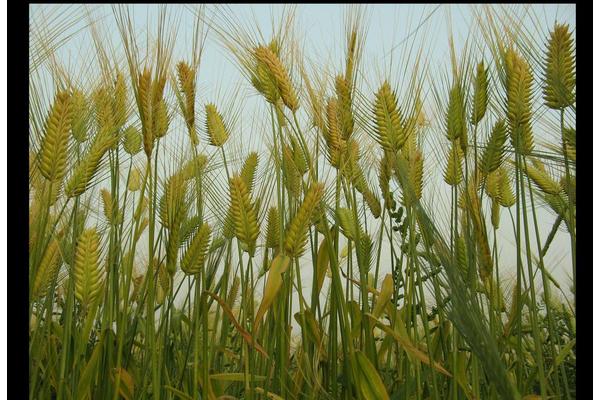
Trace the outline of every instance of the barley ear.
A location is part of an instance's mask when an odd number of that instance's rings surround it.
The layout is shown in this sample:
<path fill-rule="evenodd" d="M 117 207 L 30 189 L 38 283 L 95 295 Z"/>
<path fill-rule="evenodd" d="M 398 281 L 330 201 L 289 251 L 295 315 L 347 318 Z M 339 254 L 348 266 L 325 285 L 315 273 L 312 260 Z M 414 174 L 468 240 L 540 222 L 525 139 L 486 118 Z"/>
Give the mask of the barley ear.
<path fill-rule="evenodd" d="M 531 122 L 532 110 L 531 105 L 533 93 L 532 92 L 533 77 L 529 66 L 526 61 L 512 50 L 509 50 L 506 56 L 507 60 L 507 112 L 511 141 L 514 148 L 518 153 L 526 155 L 531 153 L 533 149 L 533 135 Z"/>
<path fill-rule="evenodd" d="M 470 122 L 474 125 L 478 124 L 482 119 L 487 109 L 488 97 L 488 83 L 487 70 L 484 66 L 483 61 L 478 64 L 474 84 L 474 90 L 472 102 L 472 112 Z"/>
<path fill-rule="evenodd" d="M 54 182 L 61 180 L 66 172 L 69 142 L 69 136 L 73 114 L 72 109 L 71 97 L 66 91 L 62 91 L 56 94 L 52 107 L 46 120 L 45 131 L 38 158 L 39 166 L 42 175 L 47 179 Z"/>
<path fill-rule="evenodd" d="M 295 215 L 292 219 L 285 233 L 284 248 L 285 252 L 291 257 L 299 257 L 304 253 L 307 237 L 307 230 L 324 193 L 324 185 L 321 183 L 313 183 L 308 191 L 301 205 Z"/>
<path fill-rule="evenodd" d="M 503 120 L 499 120 L 495 124 L 481 156 L 479 164 L 480 169 L 486 176 L 498 168 L 502 163 L 505 154 L 506 130 L 506 126 Z"/>
<path fill-rule="evenodd" d="M 229 131 L 226 126 L 222 116 L 218 111 L 215 105 L 210 103 L 205 106 L 206 114 L 206 129 L 209 141 L 210 144 L 217 147 L 221 147 L 226 142 L 229 137 Z"/>
<path fill-rule="evenodd" d="M 95 229 L 85 229 L 78 238 L 75 253 L 73 273 L 75 285 L 75 295 L 85 308 L 90 305 L 98 298 L 102 291 L 103 283 L 102 268 L 100 264 L 100 237 Z"/>
<path fill-rule="evenodd" d="M 37 270 L 32 290 L 32 297 L 38 299 L 46 296 L 59 271 L 61 259 L 60 248 L 59 243 L 57 239 L 53 239 L 49 244 L 42 258 L 39 266 Z"/>
<path fill-rule="evenodd" d="M 373 117 L 375 122 L 376 138 L 378 142 L 385 151 L 390 151 L 394 152 L 400 149 L 404 144 L 408 136 L 406 130 L 403 129 L 401 117 L 397 103 L 396 94 L 391 88 L 388 82 L 384 81 L 375 96 L 375 103 L 373 109 Z"/>
<path fill-rule="evenodd" d="M 277 207 L 270 207 L 267 218 L 267 224 L 265 244 L 266 248 L 275 248 L 279 246 L 280 232 L 280 225 L 279 212 Z"/>
<path fill-rule="evenodd" d="M 446 168 L 444 176 L 444 180 L 447 184 L 451 186 L 455 186 L 461 183 L 462 179 L 462 170 L 464 155 L 461 148 L 460 144 L 460 140 L 457 139 L 452 141 L 452 144 L 448 154 Z"/>
<path fill-rule="evenodd" d="M 277 85 L 281 98 L 286 106 L 292 111 L 295 112 L 299 107 L 298 99 L 287 70 L 285 68 L 278 56 L 268 47 L 260 46 L 255 50 L 255 56 L 258 62 L 265 64 Z"/>
<path fill-rule="evenodd" d="M 559 24 L 555 24 L 554 29 L 550 34 L 546 52 L 544 84 L 543 90 L 545 103 L 549 108 L 556 109 L 563 109 L 573 104 L 575 100 L 574 88 L 576 83 L 575 74 L 575 58 L 573 44 L 573 39 L 568 25 Z"/>
<path fill-rule="evenodd" d="M 453 141 L 459 138 L 463 152 L 466 153 L 467 139 L 467 131 L 465 110 L 464 97 L 460 85 L 456 84 L 451 88 L 449 95 L 449 100 L 446 117 L 446 133 L 448 140 Z"/>
<path fill-rule="evenodd" d="M 243 244 L 247 246 L 247 250 L 250 255 L 253 255 L 256 247 L 256 240 L 259 234 L 259 228 L 257 220 L 256 209 L 252 206 L 248 189 L 241 176 L 235 176 L 230 179 L 230 191 L 231 211 L 233 218 L 233 223 L 235 230 L 235 235 Z"/>
<path fill-rule="evenodd" d="M 205 259 L 208 252 L 211 236 L 211 228 L 207 223 L 203 223 L 197 231 L 192 240 L 186 248 L 181 261 L 181 267 L 184 272 L 189 275 L 197 274 L 201 272 L 204 266 Z"/>

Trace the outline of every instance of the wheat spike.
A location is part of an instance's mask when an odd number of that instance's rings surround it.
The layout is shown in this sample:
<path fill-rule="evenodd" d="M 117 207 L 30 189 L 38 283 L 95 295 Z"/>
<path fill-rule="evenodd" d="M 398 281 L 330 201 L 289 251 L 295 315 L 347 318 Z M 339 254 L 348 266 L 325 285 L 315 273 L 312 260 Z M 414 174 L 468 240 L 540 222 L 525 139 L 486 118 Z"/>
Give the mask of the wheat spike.
<path fill-rule="evenodd" d="M 504 207 L 510 207 L 515 204 L 516 201 L 515 196 L 512 190 L 512 185 L 505 168 L 500 168 L 495 171 L 498 173 L 498 188 L 499 197 L 498 202 Z"/>
<path fill-rule="evenodd" d="M 75 167 L 65 186 L 65 193 L 69 198 L 81 195 L 86 191 L 99 168 L 100 162 L 105 154 L 114 144 L 119 139 L 107 131 L 100 131 L 94 139 L 88 151 L 81 160 Z"/>
<path fill-rule="evenodd" d="M 171 289 L 172 285 L 172 278 L 167 269 L 164 263 L 159 263 L 159 259 L 154 258 L 151 266 L 152 267 L 148 269 L 149 273 L 151 271 L 157 276 L 158 280 L 158 285 L 154 288 L 156 288 L 156 293 L 155 300 L 157 304 L 162 305 L 164 301 Z"/>
<path fill-rule="evenodd" d="M 401 155 L 406 158 L 408 165 L 408 182 L 410 186 L 409 188 L 405 187 L 403 189 L 403 200 L 405 205 L 408 206 L 412 205 L 416 200 L 420 200 L 422 195 L 423 179 L 423 172 L 424 162 L 422 152 L 420 149 L 416 148 Z"/>
<path fill-rule="evenodd" d="M 105 189 L 100 190 L 100 194 L 102 198 L 102 203 L 103 207 L 104 215 L 109 224 L 118 225 L 120 222 L 122 215 L 118 208 L 115 211 L 115 202 L 112 197 L 111 193 Z"/>
<path fill-rule="evenodd" d="M 141 174 L 138 168 L 133 168 L 135 169 L 132 169 L 129 175 L 128 184 L 128 190 L 134 192 L 141 190 L 142 180 Z"/>
<path fill-rule="evenodd" d="M 494 229 L 499 229 L 500 217 L 500 205 L 497 201 L 493 200 L 492 199 L 491 212 L 491 219 Z"/>
<path fill-rule="evenodd" d="M 310 160 L 308 154 L 306 154 L 295 138 L 292 136 L 290 140 L 292 147 L 293 157 L 295 165 L 299 173 L 303 175 L 308 172 Z"/>
<path fill-rule="evenodd" d="M 479 166 L 484 175 L 488 175 L 499 167 L 502 163 L 505 154 L 506 130 L 506 126 L 504 120 L 498 120 L 495 124 L 481 156 Z"/>
<path fill-rule="evenodd" d="M 166 229 L 175 229 L 182 222 L 185 217 L 186 209 L 186 196 L 188 187 L 188 183 L 181 174 L 177 173 L 169 178 L 165 186 L 164 193 L 160 201 L 160 212 L 161 222 Z"/>
<path fill-rule="evenodd" d="M 89 118 L 89 110 L 86 96 L 82 91 L 75 89 L 72 94 L 71 99 L 73 110 L 73 114 L 71 126 L 72 137 L 79 143 L 83 143 L 87 140 L 88 136 L 87 134 Z"/>
<path fill-rule="evenodd" d="M 510 130 L 511 141 L 513 146 L 518 153 L 526 155 L 531 153 L 533 149 L 533 136 L 531 122 L 531 115 L 532 87 L 533 79 L 530 68 L 526 61 L 512 50 L 508 50 L 506 57 L 508 83 L 507 100 L 507 113 Z"/>
<path fill-rule="evenodd" d="M 114 96 L 113 107 L 114 121 L 115 127 L 118 129 L 122 127 L 127 121 L 128 117 L 128 107 L 127 88 L 123 74 L 121 72 L 117 72 L 116 81 L 115 79 Z"/>
<path fill-rule="evenodd" d="M 576 130 L 573 128 L 564 128 L 563 131 L 563 139 L 566 149 L 566 153 L 569 160 L 576 162 Z"/>
<path fill-rule="evenodd" d="M 38 158 L 40 171 L 45 178 L 53 182 L 60 181 L 65 174 L 67 161 L 69 141 L 69 135 L 73 113 L 72 110 L 72 105 L 69 93 L 64 91 L 57 93 L 52 107 L 46 120 L 45 133 Z"/>
<path fill-rule="evenodd" d="M 474 84 L 474 89 L 472 103 L 472 112 L 470 122 L 474 125 L 478 124 L 482 120 L 487 108 L 488 98 L 488 83 L 487 70 L 484 65 L 483 61 L 478 64 Z"/>
<path fill-rule="evenodd" d="M 206 114 L 206 128 L 208 136 L 209 142 L 212 146 L 220 147 L 226 142 L 229 137 L 229 131 L 226 126 L 222 116 L 218 111 L 215 105 L 210 103 L 205 106 Z"/>
<path fill-rule="evenodd" d="M 204 266 L 204 261 L 208 252 L 211 234 L 211 228 L 206 222 L 200 226 L 191 242 L 186 248 L 181 261 L 181 267 L 184 272 L 189 275 L 197 274 L 201 272 Z"/>
<path fill-rule="evenodd" d="M 270 207 L 267 218 L 267 226 L 265 244 L 266 248 L 275 248 L 279 246 L 280 231 L 280 227 L 279 212 L 277 207 Z"/>
<path fill-rule="evenodd" d="M 452 186 L 456 186 L 462 182 L 462 171 L 464 155 L 461 148 L 459 139 L 453 140 L 447 159 L 447 164 L 444 176 L 444 180 L 448 185 Z"/>
<path fill-rule="evenodd" d="M 551 33 L 547 46 L 545 65 L 544 87 L 543 88 L 545 104 L 550 108 L 555 109 L 563 109 L 573 104 L 575 100 L 574 90 L 576 82 L 575 75 L 575 58 L 573 46 L 573 40 L 567 24 L 555 24 L 554 29 Z"/>
<path fill-rule="evenodd" d="M 154 131 L 154 135 L 155 139 L 161 138 L 165 136 L 168 130 L 169 122 L 170 124 L 167 107 L 164 99 L 160 99 L 156 105 L 153 111 L 154 120 L 153 123 Z"/>
<path fill-rule="evenodd" d="M 354 214 L 352 210 L 348 208 L 338 208 L 336 212 L 337 221 L 342 230 L 343 234 L 349 239 L 354 241 L 358 240 L 357 232 L 360 232 L 360 226 L 358 226 L 356 221 L 354 218 Z"/>
<path fill-rule="evenodd" d="M 142 133 L 144 148 L 144 150 L 148 158 L 152 153 L 154 142 L 153 125 L 153 117 L 152 113 L 153 109 L 152 92 L 152 79 L 150 70 L 145 68 L 138 78 L 138 105 L 142 127 Z"/>
<path fill-rule="evenodd" d="M 384 207 L 389 210 L 391 210 L 393 203 L 393 197 L 390 190 L 390 181 L 392 174 L 393 170 L 392 163 L 389 153 L 386 152 L 382 157 L 379 164 L 378 179 L 379 185 L 384 202 Z"/>
<path fill-rule="evenodd" d="M 60 269 L 61 261 L 60 247 L 57 239 L 50 240 L 50 242 L 42 258 L 36 274 L 32 290 L 32 297 L 38 299 L 46 296 Z"/>
<path fill-rule="evenodd" d="M 113 99 L 109 90 L 106 86 L 100 86 L 93 92 L 93 100 L 96 124 L 98 131 L 112 131 L 115 126 L 114 120 Z"/>
<path fill-rule="evenodd" d="M 297 199 L 300 196 L 302 187 L 302 176 L 298 170 L 297 170 L 292 151 L 288 145 L 284 143 L 283 146 L 283 175 L 285 187 L 287 188 L 290 193 L 290 195 Z"/>
<path fill-rule="evenodd" d="M 286 253 L 291 257 L 299 257 L 304 253 L 307 236 L 307 229 L 319 204 L 324 193 L 324 185 L 321 183 L 313 183 L 307 193 L 301 205 L 295 215 L 292 219 L 285 233 L 284 248 Z"/>
<path fill-rule="evenodd" d="M 327 122 L 327 128 L 324 132 L 325 139 L 328 150 L 328 158 L 332 166 L 339 169 L 340 163 L 340 150 L 343 142 L 340 128 L 338 110 L 338 103 L 336 99 L 330 98 L 327 104 L 326 110 Z"/>
<path fill-rule="evenodd" d="M 335 80 L 335 88 L 339 107 L 338 108 L 338 118 L 340 123 L 342 139 L 348 140 L 354 129 L 354 120 L 352 110 L 352 103 L 350 87 L 344 76 L 338 75 Z"/>
<path fill-rule="evenodd" d="M 208 160 L 206 155 L 202 154 L 199 154 L 192 159 L 186 162 L 181 171 L 181 174 L 184 179 L 188 180 L 201 175 L 203 172 Z"/>
<path fill-rule="evenodd" d="M 256 240 L 259 234 L 259 226 L 257 220 L 256 209 L 251 204 L 249 191 L 243 179 L 239 176 L 235 176 L 230 179 L 230 193 L 231 209 L 235 230 L 235 234 L 238 239 L 247 246 L 248 252 L 251 256 L 255 253 Z"/>
<path fill-rule="evenodd" d="M 258 164 L 258 153 L 252 151 L 247 157 L 240 172 L 240 175 L 247 187 L 251 196 L 253 190 L 256 172 Z"/>
<path fill-rule="evenodd" d="M 395 92 L 391 88 L 386 79 L 376 94 L 373 111 L 378 143 L 383 147 L 384 151 L 390 151 L 395 152 L 403 146 L 407 138 L 407 133 L 403 128 L 402 118 L 399 111 Z"/>
<path fill-rule="evenodd" d="M 527 175 L 531 178 L 539 189 L 546 193 L 551 195 L 555 195 L 559 194 L 562 190 L 561 184 L 553 180 L 546 170 L 544 164 L 539 160 L 533 157 L 530 164 L 526 166 L 525 171 Z"/>
<path fill-rule="evenodd" d="M 141 149 L 142 142 L 142 138 L 139 131 L 132 125 L 125 129 L 123 136 L 123 147 L 126 152 L 132 156 L 137 154 Z"/>
<path fill-rule="evenodd" d="M 255 49 L 255 56 L 258 62 L 264 64 L 267 68 L 277 86 L 279 93 L 283 102 L 290 110 L 294 112 L 298 109 L 299 105 L 295 91 L 288 73 L 278 56 L 268 47 L 260 46 Z"/>
<path fill-rule="evenodd" d="M 463 153 L 466 153 L 467 143 L 467 129 L 466 122 L 465 107 L 462 89 L 459 84 L 455 84 L 451 89 L 449 95 L 449 100 L 446 117 L 446 133 L 448 140 L 453 141 L 459 138 Z"/>
<path fill-rule="evenodd" d="M 268 66 L 264 62 L 257 60 L 257 62 L 251 79 L 253 85 L 265 98 L 270 104 L 278 104 L 281 99 L 277 83 L 269 70 Z"/>
<path fill-rule="evenodd" d="M 100 237 L 95 229 L 86 229 L 80 235 L 77 242 L 74 261 L 73 275 L 75 284 L 75 295 L 82 304 L 85 307 L 93 303 L 99 296 L 103 288 L 103 279 L 102 268 L 100 264 Z"/>
<path fill-rule="evenodd" d="M 185 61 L 182 61 L 177 64 L 177 73 L 180 91 L 184 94 L 184 116 L 190 137 L 191 142 L 194 146 L 198 144 L 198 141 L 195 129 L 195 82 L 196 76 L 195 78 L 196 71 L 191 68 Z"/>

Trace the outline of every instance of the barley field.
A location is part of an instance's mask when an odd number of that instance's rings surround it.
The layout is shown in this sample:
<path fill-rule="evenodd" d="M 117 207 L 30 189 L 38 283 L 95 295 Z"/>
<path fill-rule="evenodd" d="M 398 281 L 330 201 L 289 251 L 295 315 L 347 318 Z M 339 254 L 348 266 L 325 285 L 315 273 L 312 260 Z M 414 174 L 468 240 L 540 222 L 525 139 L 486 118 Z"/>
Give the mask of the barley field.
<path fill-rule="evenodd" d="M 402 35 L 380 38 L 391 26 L 376 24 L 382 5 L 313 5 L 315 22 L 301 5 L 261 6 L 270 13 L 252 18 L 238 5 L 95 5 L 30 6 L 29 55 L 29 399 L 106 399 L 347 399 L 575 399 L 576 343 L 575 316 L 576 246 L 576 85 L 575 6 L 461 6 L 459 15 L 450 5 L 397 6 L 394 17 Z M 323 20 L 340 29 L 315 44 L 316 31 L 333 31 Z"/>

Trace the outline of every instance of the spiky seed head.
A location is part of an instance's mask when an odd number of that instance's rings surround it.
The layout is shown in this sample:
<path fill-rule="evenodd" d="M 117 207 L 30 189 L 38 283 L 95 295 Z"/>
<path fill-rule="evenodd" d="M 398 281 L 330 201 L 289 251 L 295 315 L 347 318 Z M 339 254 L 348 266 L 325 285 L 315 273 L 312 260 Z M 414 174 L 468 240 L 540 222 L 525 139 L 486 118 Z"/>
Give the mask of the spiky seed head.
<path fill-rule="evenodd" d="M 483 151 L 479 165 L 481 172 L 486 175 L 489 174 L 495 170 L 502 164 L 505 152 L 505 144 L 507 135 L 505 122 L 501 119 L 496 122 L 493 128 L 487 143 Z"/>
<path fill-rule="evenodd" d="M 207 223 L 203 223 L 197 231 L 192 240 L 186 248 L 181 261 L 181 267 L 184 272 L 189 275 L 192 275 L 200 273 L 204 267 L 205 259 L 208 252 L 211 236 L 211 228 Z"/>
<path fill-rule="evenodd" d="M 73 110 L 73 117 L 71 127 L 71 131 L 74 139 L 80 143 L 84 143 L 88 137 L 89 113 L 90 113 L 86 96 L 82 91 L 75 89 L 72 94 L 71 98 Z"/>
<path fill-rule="evenodd" d="M 53 104 L 46 120 L 44 136 L 39 153 L 38 160 L 40 171 L 45 178 L 53 182 L 60 181 L 63 177 L 66 171 L 69 142 L 69 135 L 71 128 L 73 114 L 73 110 L 70 93 L 62 91 L 56 94 Z"/>
<path fill-rule="evenodd" d="M 252 194 L 256 174 L 256 170 L 258 165 L 258 153 L 252 151 L 247 157 L 240 172 L 240 176 L 244 181 L 248 189 L 250 194 Z"/>
<path fill-rule="evenodd" d="M 311 185 L 301 205 L 286 230 L 284 242 L 284 251 L 291 257 L 299 257 L 304 253 L 307 237 L 307 230 L 315 212 L 317 210 L 324 192 L 324 184 L 318 182 Z"/>
<path fill-rule="evenodd" d="M 555 109 L 563 109 L 573 104 L 575 100 L 575 96 L 574 91 L 576 82 L 575 75 L 575 58 L 573 44 L 573 39 L 569 30 L 569 26 L 565 24 L 555 24 L 554 29 L 550 34 L 550 38 L 548 42 L 545 63 L 544 87 L 543 88 L 545 104 L 550 108 Z"/>
<path fill-rule="evenodd" d="M 533 95 L 532 90 L 533 77 L 529 66 L 525 60 L 513 50 L 509 50 L 506 55 L 507 75 L 507 114 L 510 131 L 511 142 L 517 152 L 524 155 L 530 154 L 533 149 L 533 135 L 531 121 L 532 111 L 531 104 Z"/>
<path fill-rule="evenodd" d="M 277 207 L 270 207 L 267 218 L 267 225 L 265 245 L 268 248 L 275 248 L 279 246 L 280 232 L 280 225 L 279 212 Z"/>
<path fill-rule="evenodd" d="M 488 100 L 488 83 L 487 70 L 484 65 L 483 61 L 478 64 L 476 74 L 474 81 L 474 89 L 472 103 L 472 112 L 470 122 L 474 125 L 478 124 L 482 119 L 486 112 Z"/>
<path fill-rule="evenodd" d="M 81 302 L 84 307 L 91 305 L 98 297 L 101 294 L 103 286 L 103 270 L 100 263 L 100 237 L 95 229 L 85 229 L 79 237 L 77 241 L 74 260 L 73 274 L 75 287 L 75 296 Z"/>
<path fill-rule="evenodd" d="M 231 210 L 233 218 L 233 224 L 235 228 L 235 235 L 241 242 L 247 246 L 247 250 L 250 255 L 253 255 L 256 247 L 256 240 L 259 234 L 259 226 L 257 220 L 256 208 L 252 206 L 248 189 L 244 181 L 241 177 L 236 175 L 230 179 L 230 192 Z"/>
<path fill-rule="evenodd" d="M 32 290 L 32 297 L 38 299 L 46 296 L 59 271 L 61 258 L 59 243 L 57 239 L 52 239 L 49 244 L 43 256 L 37 271 Z"/>
<path fill-rule="evenodd" d="M 210 103 L 205 106 L 206 114 L 206 129 L 208 135 L 209 143 L 214 146 L 219 147 L 223 146 L 229 137 L 229 131 L 225 124 L 222 116 L 219 112 L 214 104 Z"/>
<path fill-rule="evenodd" d="M 302 186 L 302 176 L 298 170 L 296 166 L 291 148 L 287 144 L 283 143 L 283 174 L 284 182 L 285 186 L 293 197 L 296 198 L 300 197 Z"/>
<path fill-rule="evenodd" d="M 114 93 L 113 109 L 114 119 L 115 128 L 119 129 L 126 123 L 129 116 L 129 110 L 127 94 L 127 87 L 124 76 L 121 72 L 117 72 L 117 75 L 115 80 Z"/>
<path fill-rule="evenodd" d="M 338 107 L 338 103 L 336 99 L 330 98 L 327 104 L 327 128 L 325 131 L 325 139 L 328 150 L 328 157 L 331 164 L 334 168 L 339 168 L 340 164 L 340 150 L 343 142 L 339 120 Z"/>
<path fill-rule="evenodd" d="M 380 188 L 382 196 L 384 199 L 384 205 L 386 209 L 391 210 L 393 202 L 393 197 L 390 190 L 390 181 L 393 171 L 391 156 L 386 151 L 380 160 L 378 175 L 379 188 Z"/>
<path fill-rule="evenodd" d="M 139 191 L 141 189 L 142 181 L 142 177 L 139 169 L 137 168 L 133 168 L 135 169 L 132 169 L 129 175 L 128 186 L 128 190 L 132 191 L 133 192 Z"/>
<path fill-rule="evenodd" d="M 107 131 L 99 131 L 96 135 L 89 149 L 79 162 L 75 167 L 66 184 L 65 189 L 65 193 L 69 198 L 81 195 L 85 192 L 90 185 L 99 168 L 102 159 L 106 153 L 117 141 L 118 137 Z"/>
<path fill-rule="evenodd" d="M 290 78 L 288 72 L 279 58 L 269 47 L 260 46 L 255 49 L 255 56 L 258 63 L 263 63 L 267 68 L 277 86 L 280 96 L 284 103 L 291 111 L 295 112 L 299 107 L 298 99 Z"/>
<path fill-rule="evenodd" d="M 576 130 L 571 127 L 567 127 L 563 129 L 563 142 L 564 142 L 568 159 L 573 162 L 576 162 Z"/>
<path fill-rule="evenodd" d="M 467 138 L 466 114 L 465 109 L 464 98 L 462 89 L 459 84 L 455 84 L 450 90 L 448 107 L 446 117 L 446 133 L 448 140 L 453 141 L 459 138 L 463 152 L 466 154 Z"/>
<path fill-rule="evenodd" d="M 140 132 L 132 125 L 128 126 L 123 133 L 123 147 L 126 152 L 132 156 L 137 154 L 141 149 L 142 142 L 142 138 Z"/>
<path fill-rule="evenodd" d="M 562 190 L 560 183 L 555 181 L 548 173 L 544 165 L 540 160 L 536 158 L 532 158 L 530 164 L 526 166 L 525 171 L 528 176 L 533 180 L 537 187 L 545 193 L 552 195 L 558 195 Z"/>
<path fill-rule="evenodd" d="M 192 144 L 196 145 L 198 141 L 195 129 L 195 82 L 195 77 L 196 71 L 191 68 L 185 61 L 182 61 L 177 64 L 177 72 L 180 91 L 184 94 L 184 108 L 183 112 L 186 123 Z"/>
<path fill-rule="evenodd" d="M 378 143 L 383 147 L 384 151 L 390 151 L 395 152 L 403 146 L 407 138 L 407 132 L 403 128 L 402 118 L 399 111 L 395 92 L 391 88 L 387 80 L 383 82 L 375 97 L 375 102 L 373 110 L 374 116 L 376 134 Z"/>
<path fill-rule="evenodd" d="M 354 119 L 352 111 L 352 103 L 350 87 L 344 76 L 338 75 L 335 80 L 335 88 L 337 96 L 338 106 L 338 119 L 340 123 L 342 139 L 348 140 L 354 129 Z"/>
<path fill-rule="evenodd" d="M 461 148 L 459 139 L 454 139 L 450 148 L 447 159 L 447 164 L 444 176 L 444 180 L 448 185 L 453 186 L 459 185 L 462 181 L 462 170 L 464 155 Z"/>
<path fill-rule="evenodd" d="M 154 119 L 152 113 L 153 109 L 152 86 L 152 81 L 150 69 L 145 68 L 138 78 L 138 107 L 142 124 L 142 133 L 144 148 L 147 157 L 150 157 L 152 152 L 154 143 L 153 122 Z"/>
<path fill-rule="evenodd" d="M 154 130 L 154 136 L 156 139 L 161 138 L 165 136 L 168 130 L 169 122 L 169 117 L 166 103 L 162 98 L 157 104 L 153 112 L 154 120 L 153 124 Z"/>
<path fill-rule="evenodd" d="M 208 160 L 206 155 L 202 154 L 199 154 L 192 159 L 186 162 L 181 171 L 181 174 L 184 179 L 188 180 L 201 175 L 204 171 Z"/>
<path fill-rule="evenodd" d="M 161 222 L 166 229 L 176 229 L 181 223 L 185 217 L 187 209 L 186 204 L 186 196 L 188 187 L 188 183 L 180 173 L 176 173 L 169 178 L 166 183 L 164 193 L 160 201 L 160 212 Z"/>

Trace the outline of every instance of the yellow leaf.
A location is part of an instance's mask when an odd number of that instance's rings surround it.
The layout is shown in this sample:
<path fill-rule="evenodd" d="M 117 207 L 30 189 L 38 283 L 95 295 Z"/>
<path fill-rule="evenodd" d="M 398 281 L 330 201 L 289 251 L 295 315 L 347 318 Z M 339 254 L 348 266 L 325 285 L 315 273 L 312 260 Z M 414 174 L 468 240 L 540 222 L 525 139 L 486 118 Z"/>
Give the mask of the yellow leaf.
<path fill-rule="evenodd" d="M 113 374 L 111 377 L 114 384 L 119 379 L 119 386 L 118 390 L 120 395 L 127 400 L 131 400 L 134 395 L 134 383 L 133 379 L 129 373 L 125 369 L 121 368 L 113 368 Z"/>
<path fill-rule="evenodd" d="M 264 315 L 272 304 L 283 282 L 282 275 L 287 269 L 291 261 L 290 257 L 280 254 L 273 259 L 270 267 L 263 294 L 263 298 L 256 315 L 254 323 L 253 331 L 256 331 Z"/>
<path fill-rule="evenodd" d="M 371 314 L 367 314 L 368 317 L 372 319 L 379 328 L 390 335 L 395 338 L 408 355 L 430 366 L 437 371 L 452 378 L 452 375 L 437 362 L 430 363 L 430 359 L 428 355 L 423 352 L 416 347 L 414 345 L 407 336 L 402 335 L 388 326 L 382 323 L 376 318 Z"/>
<path fill-rule="evenodd" d="M 392 297 L 393 293 L 393 279 L 391 274 L 386 274 L 386 275 L 382 283 L 382 287 L 373 311 L 373 315 L 377 318 L 379 318 L 384 309 Z"/>
<path fill-rule="evenodd" d="M 381 378 L 374 367 L 366 356 L 361 351 L 356 351 L 355 355 L 358 369 L 359 379 L 358 385 L 361 393 L 366 400 L 389 400 L 389 397 Z"/>

